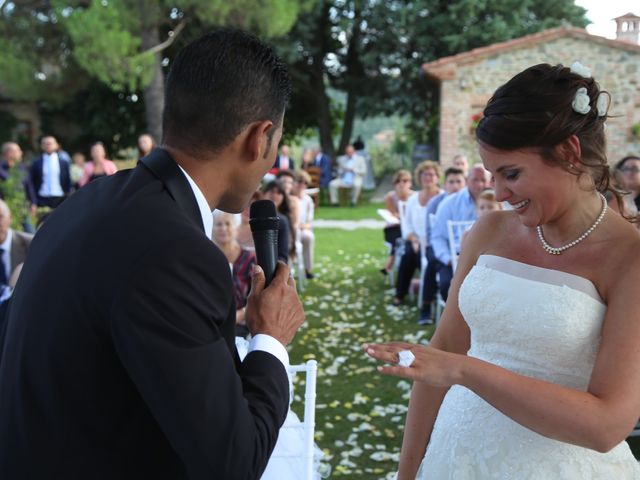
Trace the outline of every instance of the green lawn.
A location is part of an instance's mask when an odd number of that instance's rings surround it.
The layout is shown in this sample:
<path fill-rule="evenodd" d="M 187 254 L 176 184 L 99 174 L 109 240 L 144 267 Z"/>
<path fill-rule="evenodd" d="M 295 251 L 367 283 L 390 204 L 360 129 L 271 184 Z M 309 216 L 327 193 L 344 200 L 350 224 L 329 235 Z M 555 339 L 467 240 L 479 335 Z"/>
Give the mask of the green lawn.
<path fill-rule="evenodd" d="M 361 345 L 365 342 L 403 339 L 414 342 L 426 339 L 432 332 L 433 327 L 421 327 L 416 324 L 418 310 L 414 302 L 410 306 L 394 307 L 389 304 L 393 293 L 384 277 L 378 271 L 386 257 L 381 231 L 362 229 L 347 231 L 332 229 L 316 229 L 316 279 L 309 282 L 302 296 L 307 317 L 305 326 L 300 330 L 291 347 L 291 363 L 300 363 L 313 357 L 319 364 L 317 387 L 316 442 L 329 456 L 332 469 L 331 478 L 368 479 L 384 478 L 396 469 L 410 385 L 409 382 L 382 376 L 375 369 L 375 364 L 362 353 Z M 296 395 L 303 395 L 302 386 L 297 386 Z M 294 401 L 294 409 L 300 416 L 302 411 L 297 409 Z"/>
<path fill-rule="evenodd" d="M 333 207 L 329 205 L 322 205 L 316 209 L 314 215 L 316 219 L 337 220 L 353 220 L 370 219 L 383 220 L 377 213 L 377 209 L 385 208 L 383 203 L 364 203 L 353 207 L 347 206 Z M 381 232 L 379 238 L 381 238 Z"/>
<path fill-rule="evenodd" d="M 333 229 L 316 229 L 316 279 L 309 282 L 302 296 L 307 318 L 290 349 L 291 363 L 299 363 L 312 358 L 318 361 L 316 428 L 316 442 L 327 455 L 332 470 L 330 478 L 371 479 L 387 478 L 396 470 L 410 386 L 409 382 L 380 375 L 375 369 L 376 364 L 362 353 L 361 346 L 363 342 L 400 340 L 423 342 L 431 336 L 434 327 L 421 327 L 416 324 L 418 310 L 414 303 L 396 308 L 389 304 L 393 293 L 379 270 L 386 257 L 381 231 L 364 229 L 349 231 Z M 376 218 L 366 216 L 372 209 L 368 207 L 323 209 L 319 212 L 351 212 L 359 218 Z M 296 400 L 292 407 L 302 417 L 300 398 L 304 391 L 301 381 L 296 388 Z M 636 455 L 640 457 L 640 438 L 629 441 Z M 327 214 L 326 218 L 341 218 Z"/>

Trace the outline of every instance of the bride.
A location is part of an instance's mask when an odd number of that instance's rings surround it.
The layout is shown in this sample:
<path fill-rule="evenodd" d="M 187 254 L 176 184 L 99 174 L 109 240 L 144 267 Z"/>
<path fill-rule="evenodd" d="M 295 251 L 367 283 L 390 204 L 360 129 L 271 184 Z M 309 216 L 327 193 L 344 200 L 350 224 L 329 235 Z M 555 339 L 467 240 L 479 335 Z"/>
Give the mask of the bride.
<path fill-rule="evenodd" d="M 398 479 L 640 479 L 640 468 L 624 441 L 640 417 L 640 312 L 636 302 L 640 295 L 640 235 L 625 218 L 609 210 L 601 193 L 609 189 L 604 130 L 609 100 L 585 67 L 577 63 L 570 68 L 543 64 L 528 68 L 500 87 L 489 101 L 476 131 L 481 159 L 494 178 L 497 200 L 509 202 L 513 210 L 493 213 L 478 220 L 468 236 L 458 264 L 445 311 L 429 346 L 400 343 L 364 345 L 367 355 L 391 365 L 408 356 L 409 367 L 394 365 L 378 367 L 382 373 L 414 379 L 399 465 Z"/>

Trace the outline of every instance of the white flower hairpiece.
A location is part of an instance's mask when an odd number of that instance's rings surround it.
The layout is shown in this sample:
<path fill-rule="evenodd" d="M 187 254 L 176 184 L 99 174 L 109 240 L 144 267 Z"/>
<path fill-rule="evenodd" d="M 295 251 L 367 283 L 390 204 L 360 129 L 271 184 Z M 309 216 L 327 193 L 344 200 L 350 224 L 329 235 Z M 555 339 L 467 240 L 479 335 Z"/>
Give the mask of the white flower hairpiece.
<path fill-rule="evenodd" d="M 591 78 L 592 76 L 591 70 L 587 67 L 583 65 L 580 62 L 576 61 L 571 65 L 570 70 L 571 72 L 581 76 L 585 78 Z"/>
<path fill-rule="evenodd" d="M 581 87 L 576 90 L 575 96 L 572 102 L 572 107 L 574 111 L 581 114 L 585 114 L 589 113 L 591 109 L 590 102 L 590 98 L 585 87 Z"/>
<path fill-rule="evenodd" d="M 609 103 L 607 98 L 602 92 L 598 95 L 596 103 L 596 107 L 598 114 L 598 116 L 603 117 L 601 116 L 606 116 L 608 107 L 608 103 Z"/>

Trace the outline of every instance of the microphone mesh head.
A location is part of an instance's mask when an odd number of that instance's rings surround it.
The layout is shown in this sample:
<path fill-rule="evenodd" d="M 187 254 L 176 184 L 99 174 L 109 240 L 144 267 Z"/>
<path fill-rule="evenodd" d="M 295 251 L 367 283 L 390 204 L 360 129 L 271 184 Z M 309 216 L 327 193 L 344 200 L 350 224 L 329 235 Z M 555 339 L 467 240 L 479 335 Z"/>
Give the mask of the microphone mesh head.
<path fill-rule="evenodd" d="M 276 208 L 274 203 L 270 200 L 258 200 L 254 202 L 250 205 L 250 219 L 258 218 L 273 217 L 277 217 Z"/>
<path fill-rule="evenodd" d="M 259 200 L 254 202 L 250 206 L 250 227 L 252 232 L 255 232 L 267 230 L 278 230 L 279 220 L 276 211 L 275 204 L 270 200 Z"/>

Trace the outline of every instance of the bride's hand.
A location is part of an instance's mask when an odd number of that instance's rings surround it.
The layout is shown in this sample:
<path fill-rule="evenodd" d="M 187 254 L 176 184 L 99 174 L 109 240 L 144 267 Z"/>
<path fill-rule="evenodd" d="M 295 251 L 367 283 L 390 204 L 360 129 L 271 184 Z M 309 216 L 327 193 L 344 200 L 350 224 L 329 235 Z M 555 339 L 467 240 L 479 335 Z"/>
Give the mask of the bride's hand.
<path fill-rule="evenodd" d="M 447 352 L 428 346 L 419 345 L 401 342 L 391 342 L 379 344 L 364 344 L 363 347 L 367 355 L 377 360 L 392 365 L 379 366 L 378 370 L 383 374 L 401 377 L 439 387 L 449 387 L 457 383 L 460 378 L 462 366 L 465 356 Z M 409 367 L 399 366 L 399 352 L 404 350 L 411 351 L 415 358 Z"/>

